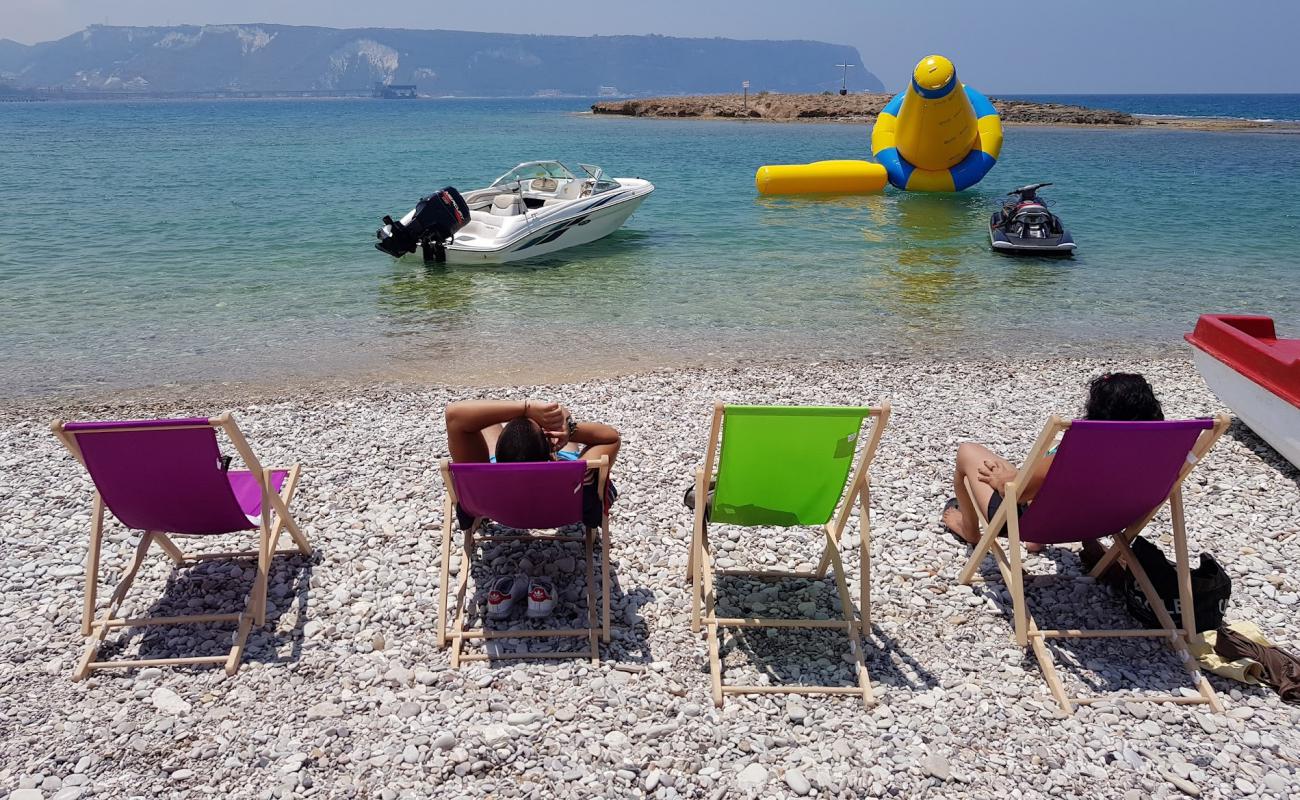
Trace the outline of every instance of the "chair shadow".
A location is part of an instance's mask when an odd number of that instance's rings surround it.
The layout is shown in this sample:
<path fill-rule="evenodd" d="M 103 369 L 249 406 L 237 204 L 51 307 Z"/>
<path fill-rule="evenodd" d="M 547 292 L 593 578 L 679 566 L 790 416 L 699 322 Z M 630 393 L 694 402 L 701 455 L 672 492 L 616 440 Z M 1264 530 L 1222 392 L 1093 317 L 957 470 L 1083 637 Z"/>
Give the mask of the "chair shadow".
<path fill-rule="evenodd" d="M 728 669 L 727 656 L 738 651 L 744 654 L 744 663 L 760 680 L 747 677 L 743 682 L 750 684 L 766 680 L 766 685 L 781 686 L 817 685 L 853 687 L 857 685 L 848 633 L 841 629 L 733 627 L 720 626 L 719 634 L 724 683 Z M 763 607 L 749 610 L 734 602 L 738 594 L 760 594 L 777 600 L 782 589 L 803 592 L 805 606 L 812 601 L 815 618 L 843 620 L 834 577 L 830 574 L 823 579 L 793 577 L 761 579 L 735 575 L 715 576 L 718 615 L 725 617 L 757 616 L 800 619 L 800 614 L 775 614 L 765 601 Z M 926 690 L 939 685 L 938 679 L 877 625 L 872 624 L 870 636 L 864 638 L 864 661 L 872 684 Z M 820 649 L 823 655 L 810 657 Z M 813 593 L 814 584 L 822 587 Z M 833 666 L 839 676 L 831 675 Z"/>
<path fill-rule="evenodd" d="M 464 608 L 464 628 L 483 628 L 488 631 L 533 630 L 548 628 L 585 628 L 588 624 L 588 607 L 586 599 L 586 569 L 582 541 L 560 542 L 540 539 L 502 542 L 476 541 Z M 642 607 L 655 601 L 655 594 L 645 586 L 626 591 L 620 580 L 615 548 L 609 556 L 610 608 L 610 642 L 597 641 L 601 661 L 646 665 L 655 660 L 649 642 L 649 631 L 639 612 Z M 488 591 L 494 579 L 519 575 L 552 578 L 559 600 L 550 616 L 534 620 L 525 616 L 526 600 L 513 609 L 510 617 L 501 621 L 485 618 Z M 574 659 L 582 658 L 588 647 L 588 637 L 508 637 L 489 640 L 466 639 L 464 651 L 496 653 L 510 658 L 491 658 L 485 663 L 494 668 L 553 660 L 555 653 L 574 652 Z M 600 574 L 603 543 L 598 535 L 593 551 L 598 625 L 601 621 L 601 597 Z M 521 532 L 486 521 L 479 535 L 516 535 Z M 582 536 L 581 526 L 571 526 L 558 530 L 558 534 Z M 454 620 L 454 594 L 448 598 L 449 631 Z M 539 658 L 526 658 L 525 653 L 536 653 Z M 454 591 L 453 587 L 440 587 L 440 591 Z"/>
<path fill-rule="evenodd" d="M 319 559 L 317 553 L 307 556 L 296 554 L 273 557 L 268 578 L 268 607 L 264 626 L 252 626 L 246 644 L 242 661 L 272 664 L 294 662 L 301 658 L 312 572 Z M 241 612 L 253 583 L 255 559 L 206 559 L 193 565 L 172 570 L 162 593 L 142 616 L 174 616 Z M 100 659 L 134 649 L 136 659 L 163 659 L 223 655 L 229 652 L 238 621 L 133 627 L 110 636 L 100 648 Z M 293 629 L 280 632 L 278 623 L 290 608 L 297 608 Z M 240 577 L 231 577 L 231 569 L 240 566 Z M 195 665 L 192 670 L 210 669 L 211 665 Z M 133 594 L 145 588 L 138 585 L 132 587 Z M 287 653 L 280 653 L 286 642 L 290 645 Z"/>
<path fill-rule="evenodd" d="M 1292 481 L 1300 488 L 1300 469 L 1291 463 L 1255 433 L 1239 418 L 1233 417 L 1230 425 L 1227 430 L 1227 435 L 1234 439 L 1240 444 L 1253 452 L 1267 465 L 1277 471 L 1282 478 Z"/>
<path fill-rule="evenodd" d="M 1159 638 L 1050 638 L 1045 643 L 1055 660 L 1058 673 L 1067 684 L 1067 693 L 1074 697 L 1081 694 L 1068 688 L 1069 682 L 1078 682 L 1091 696 L 1114 695 L 1117 701 L 1140 699 L 1146 693 L 1170 694 L 1192 686 L 1189 673 L 1181 666 L 1176 652 Z M 1103 609 L 1105 615 L 1099 623 L 1086 626 L 1100 628 L 1137 628 L 1143 626 L 1130 616 L 1119 593 L 1102 583 L 1081 580 L 1087 573 L 1075 552 L 1061 547 L 1049 546 L 1037 556 L 1052 560 L 1056 567 L 1055 573 L 1026 573 L 1025 592 L 1029 610 L 1041 627 L 1046 629 L 1074 627 L 1079 615 L 1069 613 L 1069 608 Z M 992 596 L 1010 631 L 1014 628 L 1013 605 L 993 557 L 989 554 L 981 565 L 980 572 L 985 582 L 974 586 L 975 592 Z M 1042 590 L 1053 584 L 1072 584 L 1078 591 L 1078 603 L 1060 603 L 1055 607 L 1043 601 Z M 1043 673 L 1031 649 L 1026 646 L 1021 663 L 1026 671 Z M 1229 684 L 1206 672 L 1218 692 Z"/>

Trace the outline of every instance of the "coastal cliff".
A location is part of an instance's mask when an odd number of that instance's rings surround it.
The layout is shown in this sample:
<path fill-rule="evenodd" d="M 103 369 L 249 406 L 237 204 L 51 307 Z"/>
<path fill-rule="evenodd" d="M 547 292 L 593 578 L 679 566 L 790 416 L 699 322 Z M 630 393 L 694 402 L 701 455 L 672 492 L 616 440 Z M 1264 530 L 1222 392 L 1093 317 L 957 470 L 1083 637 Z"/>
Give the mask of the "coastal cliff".
<path fill-rule="evenodd" d="M 844 96 L 813 94 L 767 94 L 751 95 L 746 103 L 742 95 L 714 95 L 687 97 L 669 97 L 598 102 L 591 107 L 592 113 L 641 117 L 747 119 L 774 121 L 861 121 L 874 119 L 893 96 L 885 93 L 861 93 Z M 1057 104 L 991 99 L 1004 122 L 1047 125 L 1137 125 L 1142 122 L 1138 117 L 1123 112 Z"/>
<path fill-rule="evenodd" d="M 368 92 L 376 83 L 416 85 L 419 93 L 432 96 L 596 96 L 600 93 L 632 95 L 716 92 L 739 86 L 744 79 L 771 91 L 804 92 L 836 88 L 845 77 L 851 89 L 881 90 L 881 81 L 863 66 L 863 56 L 852 46 L 820 42 L 689 38 L 652 35 L 566 36 L 375 28 L 342 29 L 265 24 L 134 27 L 93 26 L 62 39 L 30 46 L 0 39 L 0 78 L 19 88 L 46 88 L 70 96 L 87 94 L 146 95 L 225 92 Z M 835 63 L 856 64 L 845 73 L 832 68 Z"/>

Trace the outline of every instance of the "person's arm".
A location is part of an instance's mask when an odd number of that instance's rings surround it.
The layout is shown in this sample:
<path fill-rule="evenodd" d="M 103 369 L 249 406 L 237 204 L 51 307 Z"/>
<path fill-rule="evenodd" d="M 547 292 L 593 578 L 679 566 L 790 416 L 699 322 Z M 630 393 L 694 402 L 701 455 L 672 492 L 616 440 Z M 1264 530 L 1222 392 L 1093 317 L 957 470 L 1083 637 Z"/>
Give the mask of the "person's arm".
<path fill-rule="evenodd" d="M 1018 471 L 1008 463 L 1000 460 L 986 460 L 978 470 L 979 480 L 987 484 L 999 494 L 1005 495 L 1005 485 L 1017 478 Z M 1049 455 L 1042 458 L 1035 464 L 1027 477 L 1024 485 L 1018 489 L 1017 503 L 1028 503 L 1032 500 L 1041 486 L 1055 455 Z"/>
<path fill-rule="evenodd" d="M 528 399 L 524 400 L 469 400 L 450 403 L 445 411 L 449 450 L 453 460 L 460 462 L 488 462 L 490 455 L 487 444 L 482 432 L 485 428 L 504 423 L 521 416 L 526 416 L 535 422 L 544 430 L 560 430 L 564 427 L 565 413 L 559 403 L 549 403 Z"/>
<path fill-rule="evenodd" d="M 588 461 L 597 461 L 603 456 L 608 456 L 612 465 L 621 446 L 621 436 L 617 429 L 607 424 L 583 420 L 577 422 L 569 441 L 583 445 L 582 458 Z"/>

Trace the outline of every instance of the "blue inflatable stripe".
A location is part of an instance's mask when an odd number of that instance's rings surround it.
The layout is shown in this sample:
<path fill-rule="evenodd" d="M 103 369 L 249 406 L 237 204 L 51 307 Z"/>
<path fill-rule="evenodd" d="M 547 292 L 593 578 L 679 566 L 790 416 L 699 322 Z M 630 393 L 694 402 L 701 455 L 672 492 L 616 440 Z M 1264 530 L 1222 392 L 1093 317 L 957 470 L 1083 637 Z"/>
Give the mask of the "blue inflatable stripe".
<path fill-rule="evenodd" d="M 979 182 L 996 163 L 996 159 L 982 151 L 974 150 L 960 162 L 949 170 L 953 180 L 955 191 L 961 191 Z"/>
<path fill-rule="evenodd" d="M 904 189 L 915 167 L 900 157 L 897 147 L 889 147 L 875 154 L 877 161 L 886 169 L 890 182 L 897 188 Z"/>
<path fill-rule="evenodd" d="M 984 95 L 968 86 L 965 86 L 964 89 L 977 118 L 993 115 L 997 113 L 994 107 L 991 103 Z"/>
<path fill-rule="evenodd" d="M 955 70 L 949 81 L 939 88 L 932 90 L 921 87 L 916 81 L 914 77 L 912 81 L 912 87 L 918 94 L 927 99 L 939 99 L 945 97 L 954 89 L 958 83 Z"/>
<path fill-rule="evenodd" d="M 903 103 L 905 92 L 900 92 L 894 96 L 888 104 L 882 109 L 881 114 L 889 114 L 896 117 Z"/>

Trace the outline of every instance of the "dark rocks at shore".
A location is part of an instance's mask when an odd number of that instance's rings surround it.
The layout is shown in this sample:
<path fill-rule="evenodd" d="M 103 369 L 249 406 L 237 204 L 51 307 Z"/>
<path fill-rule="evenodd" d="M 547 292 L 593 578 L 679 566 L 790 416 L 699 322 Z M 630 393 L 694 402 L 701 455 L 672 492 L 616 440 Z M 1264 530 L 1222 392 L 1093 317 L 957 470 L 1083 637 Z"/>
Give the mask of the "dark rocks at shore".
<path fill-rule="evenodd" d="M 893 96 L 883 93 L 846 95 L 786 94 L 761 94 L 750 96 L 746 102 L 742 95 L 715 95 L 637 99 L 600 102 L 591 106 L 593 113 L 600 114 L 660 118 L 687 118 L 752 119 L 772 121 L 872 121 Z M 993 102 L 1004 122 L 1049 125 L 1139 125 L 1138 117 L 1123 112 L 1066 105 L 993 98 Z"/>

